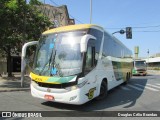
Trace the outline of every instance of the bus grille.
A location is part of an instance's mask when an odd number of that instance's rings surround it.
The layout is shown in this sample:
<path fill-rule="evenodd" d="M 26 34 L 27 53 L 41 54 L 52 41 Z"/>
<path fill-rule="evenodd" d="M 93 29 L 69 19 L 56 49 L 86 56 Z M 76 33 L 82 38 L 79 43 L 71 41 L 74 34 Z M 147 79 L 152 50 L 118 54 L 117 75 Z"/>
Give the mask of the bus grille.
<path fill-rule="evenodd" d="M 77 84 L 75 83 L 77 82 L 72 82 L 60 84 L 55 84 L 45 83 L 39 82 L 32 80 L 38 84 L 38 86 L 48 88 L 64 88 L 69 87 Z"/>

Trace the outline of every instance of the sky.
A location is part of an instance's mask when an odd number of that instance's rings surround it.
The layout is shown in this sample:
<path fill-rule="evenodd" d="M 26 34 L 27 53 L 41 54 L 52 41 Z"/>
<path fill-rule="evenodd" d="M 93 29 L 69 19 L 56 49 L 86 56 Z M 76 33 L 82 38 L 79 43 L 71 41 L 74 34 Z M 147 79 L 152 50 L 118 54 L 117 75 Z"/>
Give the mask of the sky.
<path fill-rule="evenodd" d="M 96 24 L 102 26 L 107 32 L 112 33 L 118 31 L 121 29 L 125 29 L 127 27 L 132 27 L 132 39 L 126 39 L 126 38 L 125 34 L 122 35 L 118 33 L 113 35 L 117 38 L 131 50 L 132 50 L 134 56 L 134 48 L 135 46 L 139 46 L 139 57 L 147 57 L 148 55 L 148 49 L 149 51 L 149 56 L 153 55 L 157 53 L 160 53 L 160 12 L 160 0 L 92 0 L 92 24 Z M 86 23 L 90 23 L 90 0 L 41 0 L 43 3 L 48 4 L 55 6 L 67 5 L 68 10 L 70 17 L 75 19 L 76 24 Z"/>

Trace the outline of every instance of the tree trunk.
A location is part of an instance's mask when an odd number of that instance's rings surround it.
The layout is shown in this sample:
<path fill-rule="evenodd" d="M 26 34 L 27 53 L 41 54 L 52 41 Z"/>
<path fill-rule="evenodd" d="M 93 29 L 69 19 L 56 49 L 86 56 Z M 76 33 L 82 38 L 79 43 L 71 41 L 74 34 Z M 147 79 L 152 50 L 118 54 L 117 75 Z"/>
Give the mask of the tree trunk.
<path fill-rule="evenodd" d="M 7 46 L 7 65 L 8 77 L 12 77 L 12 69 L 11 56 L 11 50 L 10 46 Z"/>

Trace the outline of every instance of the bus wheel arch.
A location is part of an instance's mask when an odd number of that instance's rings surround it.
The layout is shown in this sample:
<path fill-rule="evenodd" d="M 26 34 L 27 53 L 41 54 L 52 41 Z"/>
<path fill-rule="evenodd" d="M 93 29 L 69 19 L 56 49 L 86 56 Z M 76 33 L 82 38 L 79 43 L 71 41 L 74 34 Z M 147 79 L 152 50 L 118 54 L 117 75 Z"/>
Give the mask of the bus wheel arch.
<path fill-rule="evenodd" d="M 100 88 L 99 92 L 100 90 L 99 96 L 96 97 L 96 100 L 100 100 L 104 99 L 107 95 L 108 91 L 108 83 L 107 78 L 104 78 L 101 83 Z"/>

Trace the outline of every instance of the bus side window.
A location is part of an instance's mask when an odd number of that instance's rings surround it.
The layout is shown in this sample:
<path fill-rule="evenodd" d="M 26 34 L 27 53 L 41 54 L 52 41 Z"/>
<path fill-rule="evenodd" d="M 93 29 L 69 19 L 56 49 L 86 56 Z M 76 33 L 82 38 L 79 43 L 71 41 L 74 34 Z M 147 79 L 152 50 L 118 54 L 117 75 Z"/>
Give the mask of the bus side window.
<path fill-rule="evenodd" d="M 92 67 L 92 48 L 90 47 L 89 46 L 87 51 L 86 58 L 86 64 L 85 68 L 86 70 L 90 70 Z"/>
<path fill-rule="evenodd" d="M 96 62 L 95 57 L 95 47 L 91 46 L 88 46 L 87 53 L 86 54 L 86 58 L 85 69 L 85 73 L 84 71 L 85 75 L 91 71 L 95 66 Z"/>

